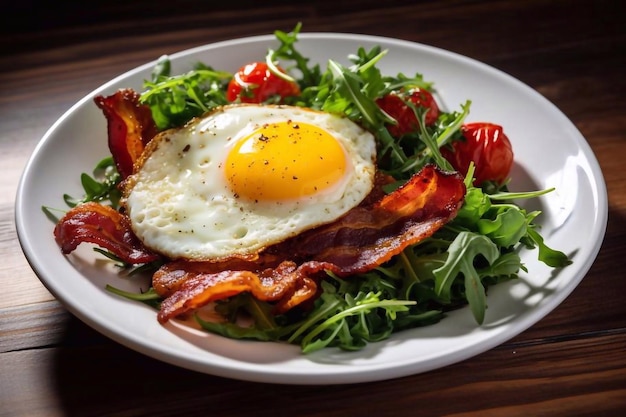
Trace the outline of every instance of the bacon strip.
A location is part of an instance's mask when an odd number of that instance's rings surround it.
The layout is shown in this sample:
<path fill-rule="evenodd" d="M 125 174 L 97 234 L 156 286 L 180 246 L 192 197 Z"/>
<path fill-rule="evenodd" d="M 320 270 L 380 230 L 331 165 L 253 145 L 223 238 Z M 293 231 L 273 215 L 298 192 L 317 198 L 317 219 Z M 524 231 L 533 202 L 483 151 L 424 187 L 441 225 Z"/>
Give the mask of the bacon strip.
<path fill-rule="evenodd" d="M 182 284 L 171 296 L 164 300 L 157 317 L 160 323 L 164 323 L 172 318 L 201 307 L 213 301 L 230 297 L 243 292 L 249 292 L 258 300 L 271 302 L 279 300 L 282 307 L 288 309 L 314 296 L 317 291 L 317 286 L 314 280 L 301 274 L 295 263 L 291 261 L 284 261 L 274 268 L 268 268 L 258 272 L 243 270 L 229 270 L 213 273 L 201 273 L 178 269 L 172 264 L 164 266 L 159 273 L 164 274 L 182 275 Z"/>
<path fill-rule="evenodd" d="M 107 120 L 108 138 L 108 145 L 118 171 L 123 179 L 132 174 L 134 164 L 141 155 L 146 144 L 158 132 L 149 107 L 139 103 L 140 94 L 131 89 L 122 89 L 109 96 L 97 96 L 94 100 L 96 104 L 103 112 Z"/>
<path fill-rule="evenodd" d="M 291 254 L 291 258 L 326 262 L 336 265 L 340 268 L 338 273 L 343 276 L 367 271 L 387 261 L 404 250 L 407 246 L 415 244 L 430 236 L 454 217 L 464 202 L 465 188 L 462 177 L 457 173 L 446 173 L 430 165 L 425 167 L 402 187 L 387 195 L 370 207 L 359 206 L 349 211 L 346 215 L 334 222 L 303 233 L 298 236 L 271 249 L 280 253 Z"/>
<path fill-rule="evenodd" d="M 358 206 L 336 222 L 309 231 L 273 247 L 266 253 L 260 254 L 259 262 L 271 263 L 279 259 L 290 259 L 275 267 L 269 267 L 258 273 L 257 264 L 243 261 L 234 261 L 223 270 L 224 265 L 180 262 L 165 265 L 153 276 L 153 285 L 165 298 L 158 316 L 161 323 L 213 301 L 230 297 L 249 290 L 256 299 L 275 302 L 275 312 L 282 313 L 314 297 L 317 293 L 317 283 L 326 269 L 344 278 L 355 273 L 366 272 L 387 261 L 410 245 L 417 243 L 428 237 L 455 216 L 463 202 L 465 191 L 462 177 L 455 173 L 445 173 L 432 166 L 427 166 L 402 187 L 381 199 L 371 207 Z"/>
<path fill-rule="evenodd" d="M 153 288 L 160 296 L 165 298 L 170 296 L 180 289 L 183 284 L 191 278 L 200 275 L 204 275 L 220 273 L 224 271 L 256 271 L 276 267 L 286 259 L 271 256 L 261 256 L 257 259 L 253 261 L 237 258 L 233 258 L 218 262 L 191 262 L 184 260 L 178 260 L 169 262 L 163 265 L 157 270 L 153 276 L 152 283 Z"/>
<path fill-rule="evenodd" d="M 147 263 L 158 260 L 159 256 L 146 249 L 132 231 L 128 218 L 111 207 L 92 202 L 88 202 L 77 206 L 68 211 L 64 217 L 57 224 L 54 231 L 55 240 L 64 254 L 68 254 L 77 248 L 80 243 L 93 243 L 110 251 L 125 262 L 133 264 Z"/>

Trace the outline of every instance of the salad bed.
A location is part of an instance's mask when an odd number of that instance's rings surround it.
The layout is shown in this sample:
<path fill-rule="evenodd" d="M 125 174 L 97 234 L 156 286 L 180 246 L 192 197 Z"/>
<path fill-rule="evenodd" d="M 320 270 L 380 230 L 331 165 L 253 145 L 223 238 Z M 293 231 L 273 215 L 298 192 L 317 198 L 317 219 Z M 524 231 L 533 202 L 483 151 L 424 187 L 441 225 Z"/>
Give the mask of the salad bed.
<path fill-rule="evenodd" d="M 252 64 L 257 68 L 267 67 L 259 73 L 272 75 L 246 83 L 255 87 L 236 90 L 233 86 L 234 74 L 217 70 L 201 62 L 187 74 L 172 75 L 167 57 L 161 58 L 141 95 L 142 102 L 148 106 L 159 129 L 178 127 L 212 109 L 235 101 L 290 104 L 343 115 L 363 126 L 375 135 L 378 143 L 378 169 L 396 180 L 386 188 L 389 192 L 403 184 L 426 165 L 433 164 L 444 170 L 460 170 L 465 177 L 466 194 L 464 204 L 456 217 L 430 238 L 405 250 L 401 254 L 370 272 L 345 279 L 329 274 L 321 283 L 323 291 L 311 308 L 277 316 L 271 313 L 271 305 L 257 300 L 246 293 L 217 302 L 214 308 L 227 320 L 221 323 L 196 319 L 204 329 L 229 337 L 296 343 L 307 353 L 330 346 L 356 351 L 368 343 L 382 340 L 403 329 L 433 324 L 445 317 L 446 312 L 468 304 L 478 324 L 483 322 L 487 307 L 487 293 L 490 286 L 515 278 L 525 269 L 519 257 L 519 250 L 536 250 L 540 260 L 552 267 L 564 267 L 570 262 L 566 255 L 545 245 L 535 221 L 540 212 L 528 212 L 516 203 L 519 199 L 534 198 L 552 190 L 509 193 L 508 187 L 510 164 L 506 162 L 507 139 L 501 126 L 490 123 L 471 124 L 465 122 L 471 107 L 469 99 L 455 111 L 444 111 L 436 105 L 434 85 L 419 75 L 382 75 L 376 65 L 386 54 L 381 48 L 360 49 L 349 57 L 352 65 L 346 67 L 331 59 L 324 70 L 317 64 L 313 65 L 297 51 L 298 25 L 291 33 L 275 32 L 280 47 L 268 51 L 265 62 Z M 97 168 L 97 176 L 82 175 L 86 195 L 78 200 L 65 196 L 70 207 L 90 200 L 118 206 L 120 176 L 111 157 L 106 159 Z M 132 294 L 109 287 L 114 293 L 158 307 L 161 299 L 154 291 Z M 155 264 L 131 265 L 120 262 L 120 266 L 137 272 L 154 270 Z M 274 83 L 268 94 L 260 94 L 263 83 Z M 241 325 L 238 318 L 249 315 L 251 324 Z M 111 253 L 95 248 L 113 259 Z M 480 158 L 469 158 L 478 151 Z"/>

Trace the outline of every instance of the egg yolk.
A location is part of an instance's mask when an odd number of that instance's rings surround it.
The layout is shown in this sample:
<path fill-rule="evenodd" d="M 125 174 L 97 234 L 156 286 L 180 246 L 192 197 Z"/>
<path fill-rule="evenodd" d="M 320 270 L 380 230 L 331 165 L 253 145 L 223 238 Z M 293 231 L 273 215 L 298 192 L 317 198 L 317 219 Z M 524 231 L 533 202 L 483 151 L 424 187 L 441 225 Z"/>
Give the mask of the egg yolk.
<path fill-rule="evenodd" d="M 347 161 L 343 147 L 332 135 L 322 128 L 302 122 L 287 121 L 265 124 L 249 135 L 239 140 L 227 156 L 225 168 L 226 179 L 235 195 L 257 201 L 262 201 L 295 199 L 319 193 L 337 183 L 344 175 L 347 169 Z"/>

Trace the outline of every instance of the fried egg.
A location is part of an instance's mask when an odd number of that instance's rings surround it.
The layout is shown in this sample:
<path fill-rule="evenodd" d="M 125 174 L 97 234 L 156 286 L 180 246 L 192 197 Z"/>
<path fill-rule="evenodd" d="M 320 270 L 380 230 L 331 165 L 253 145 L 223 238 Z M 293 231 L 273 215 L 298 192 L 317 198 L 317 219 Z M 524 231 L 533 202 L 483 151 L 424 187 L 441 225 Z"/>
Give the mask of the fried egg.
<path fill-rule="evenodd" d="M 221 260 L 232 257 L 251 258 L 265 248 L 316 226 L 332 222 L 360 203 L 372 189 L 375 172 L 376 145 L 372 134 L 346 118 L 305 108 L 286 106 L 232 105 L 220 108 L 179 128 L 160 133 L 147 146 L 132 175 L 126 181 L 123 201 L 134 232 L 146 247 L 170 258 L 197 261 Z"/>

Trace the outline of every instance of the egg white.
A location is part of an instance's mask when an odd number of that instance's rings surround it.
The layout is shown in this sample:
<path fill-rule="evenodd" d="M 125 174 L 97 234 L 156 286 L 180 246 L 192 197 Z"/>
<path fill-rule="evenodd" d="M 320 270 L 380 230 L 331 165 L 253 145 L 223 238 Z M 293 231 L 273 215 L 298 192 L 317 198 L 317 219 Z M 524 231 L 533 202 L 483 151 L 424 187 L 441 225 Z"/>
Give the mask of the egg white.
<path fill-rule="evenodd" d="M 126 182 L 124 204 L 134 232 L 147 247 L 170 258 L 196 261 L 219 260 L 231 257 L 253 257 L 264 248 L 293 236 L 313 227 L 333 221 L 361 202 L 372 189 L 375 171 L 376 146 L 373 135 L 346 118 L 304 108 L 285 106 L 233 105 L 223 107 L 200 118 L 195 119 L 182 128 L 166 131 L 156 136 L 147 147 L 134 173 Z M 331 187 L 320 192 L 290 200 L 270 201 L 243 199 L 233 193 L 224 175 L 224 161 L 236 142 L 264 124 L 285 121 L 308 123 L 322 128 L 332 135 L 343 147 L 348 162 L 343 177 Z"/>

